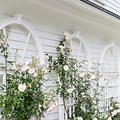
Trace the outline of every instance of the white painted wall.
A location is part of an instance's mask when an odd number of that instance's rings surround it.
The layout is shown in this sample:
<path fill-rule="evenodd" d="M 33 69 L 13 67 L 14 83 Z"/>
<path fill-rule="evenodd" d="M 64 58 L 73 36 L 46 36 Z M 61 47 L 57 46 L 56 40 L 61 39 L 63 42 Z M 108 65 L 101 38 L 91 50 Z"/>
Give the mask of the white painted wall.
<path fill-rule="evenodd" d="M 112 42 L 113 42 L 117 45 L 118 51 L 120 51 L 120 46 L 119 48 L 120 43 L 119 38 L 120 40 L 119 27 L 120 25 L 118 21 L 116 23 L 113 19 L 112 21 L 108 16 L 106 17 L 101 15 L 101 16 L 91 13 L 91 11 L 84 11 L 84 8 L 80 9 L 79 6 L 77 9 L 71 6 L 67 6 L 65 7 L 62 3 L 50 5 L 50 2 L 54 3 L 57 1 L 52 0 L 49 2 L 46 0 L 41 0 L 41 2 L 36 4 L 36 2 L 29 1 L 25 1 L 26 4 L 12 0 L 12 1 L 7 7 L 4 5 L 7 5 L 9 1 L 5 0 L 0 6 L 0 21 L 12 16 L 13 14 L 20 13 L 24 15 L 24 17 L 23 18 L 27 20 L 34 28 L 36 34 L 40 41 L 41 41 L 44 53 L 48 53 L 50 55 L 56 56 L 56 46 L 57 46 L 59 42 L 61 37 L 63 36 L 63 32 L 66 31 L 72 32 L 73 31 L 80 31 L 80 34 L 87 46 L 90 54 L 92 63 L 101 61 L 100 60 L 101 54 L 103 50 L 106 46 Z M 10 35 L 9 38 L 10 43 L 12 49 L 19 48 L 19 54 L 18 58 L 22 57 L 23 46 L 25 45 L 25 41 L 27 36 L 27 32 L 22 28 L 14 25 Z M 31 54 L 36 55 L 37 53 L 36 46 L 33 40 L 31 38 L 27 52 L 26 57 L 26 59 L 30 58 Z M 58 114 L 59 112 L 57 107 L 55 110 L 49 113 L 48 114 L 46 119 L 49 120 L 58 120 Z M 57 6 L 58 4 L 58 8 L 54 7 L 55 5 Z M 64 7 L 61 10 L 60 7 Z M 57 96 L 55 99 L 57 100 Z M 42 3 L 45 2 L 47 3 Z M 26 7 L 27 9 L 24 8 Z"/>

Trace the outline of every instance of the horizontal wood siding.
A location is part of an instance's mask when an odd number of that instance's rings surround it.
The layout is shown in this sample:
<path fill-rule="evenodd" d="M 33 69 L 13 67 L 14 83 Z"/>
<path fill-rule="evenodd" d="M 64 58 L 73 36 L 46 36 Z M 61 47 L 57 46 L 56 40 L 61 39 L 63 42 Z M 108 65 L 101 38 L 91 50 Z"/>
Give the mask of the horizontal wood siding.
<path fill-rule="evenodd" d="M 34 27 L 36 34 L 40 41 L 41 41 L 44 52 L 44 53 L 48 53 L 50 55 L 54 55 L 52 56 L 56 57 L 56 47 L 58 44 L 63 35 L 61 31 L 60 33 L 59 29 L 58 32 L 52 29 L 53 28 L 46 29 L 38 28 Z M 94 64 L 94 62 L 99 62 L 100 60 L 101 53 L 106 45 L 109 43 L 110 43 L 111 39 L 110 40 L 106 40 L 103 36 L 103 38 L 98 36 L 97 35 L 82 31 L 82 28 L 81 30 L 81 35 L 83 39 L 87 46 L 87 48 L 90 54 L 91 60 Z M 21 59 L 25 43 L 28 33 L 22 28 L 17 26 L 13 26 L 13 28 L 11 31 L 9 38 L 10 45 L 13 52 L 14 54 L 15 49 L 18 49 L 18 61 L 22 60 Z M 26 55 L 25 57 L 26 61 L 30 59 L 31 55 L 36 55 L 37 57 L 37 51 L 35 43 L 31 37 L 26 53 Z M 58 112 L 59 114 L 58 108 L 55 108 L 55 110 L 47 114 L 46 120 L 58 120 Z M 110 7 L 112 11 L 114 6 L 115 11 L 120 10 L 116 8 L 120 7 L 116 5 L 114 0 L 108 0 L 106 7 L 110 9 Z M 10 17 L 10 15 L 8 15 L 0 13 L 0 20 L 2 20 L 6 18 Z M 54 87 L 56 86 L 55 81 L 52 80 L 52 83 L 47 83 L 49 87 Z M 75 46 L 74 49 L 75 50 L 77 51 L 77 49 Z M 55 99 L 58 100 L 57 95 Z M 92 30 L 88 31 L 90 32 Z M 82 54 L 84 52 L 83 50 Z M 119 43 L 120 45 L 120 42 L 118 42 Z"/>

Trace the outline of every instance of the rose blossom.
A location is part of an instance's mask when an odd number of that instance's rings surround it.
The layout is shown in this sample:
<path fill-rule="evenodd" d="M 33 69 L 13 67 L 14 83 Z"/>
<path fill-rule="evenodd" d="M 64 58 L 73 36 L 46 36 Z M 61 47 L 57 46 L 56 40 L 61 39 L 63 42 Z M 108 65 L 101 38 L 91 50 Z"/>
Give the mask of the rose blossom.
<path fill-rule="evenodd" d="M 20 92 L 24 92 L 26 89 L 26 84 L 24 83 L 25 84 L 20 84 L 18 85 L 18 89 Z"/>
<path fill-rule="evenodd" d="M 4 116 L 0 115 L 0 119 L 1 118 Z"/>
<path fill-rule="evenodd" d="M 94 120 L 98 120 L 95 116 L 93 119 Z"/>
<path fill-rule="evenodd" d="M 113 107 L 110 107 L 110 110 L 113 110 Z"/>
<path fill-rule="evenodd" d="M 93 104 L 96 104 L 96 102 L 97 101 L 93 100 Z"/>
<path fill-rule="evenodd" d="M 77 117 L 77 120 L 83 120 L 83 118 L 81 117 Z"/>
<path fill-rule="evenodd" d="M 68 93 L 72 93 L 75 89 L 73 86 L 71 89 L 70 87 L 67 91 Z"/>
<path fill-rule="evenodd" d="M 66 65 L 63 67 L 65 71 L 68 71 L 69 69 L 68 65 Z"/>
<path fill-rule="evenodd" d="M 84 96 L 85 94 L 85 92 L 81 92 L 81 95 Z"/>
<path fill-rule="evenodd" d="M 62 49 L 65 47 L 63 45 L 59 45 L 59 48 Z"/>
<path fill-rule="evenodd" d="M 111 115 L 108 119 L 108 120 L 112 120 Z"/>
<path fill-rule="evenodd" d="M 115 116 L 118 112 L 119 111 L 115 110 L 112 112 L 112 116 Z"/>
<path fill-rule="evenodd" d="M 85 72 L 81 72 L 83 73 L 79 73 L 79 77 L 84 78 L 86 74 Z"/>
<path fill-rule="evenodd" d="M 3 45 L 4 43 L 4 41 L 0 39 L 0 45 Z"/>

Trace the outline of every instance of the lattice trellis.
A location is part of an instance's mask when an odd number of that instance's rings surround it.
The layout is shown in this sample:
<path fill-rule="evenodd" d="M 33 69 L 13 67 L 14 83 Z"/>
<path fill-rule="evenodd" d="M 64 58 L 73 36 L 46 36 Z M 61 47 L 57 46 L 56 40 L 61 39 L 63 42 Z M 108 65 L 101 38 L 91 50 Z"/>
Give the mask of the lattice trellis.
<path fill-rule="evenodd" d="M 13 28 L 9 35 L 8 41 L 9 47 L 9 53 L 11 53 L 9 57 L 12 60 L 14 60 L 16 56 L 15 55 L 15 54 L 16 51 L 14 50 L 18 49 L 18 54 L 21 56 L 17 56 L 18 61 L 17 62 L 21 64 L 22 64 L 27 61 L 32 57 L 30 56 L 35 56 L 39 58 L 41 64 L 44 64 L 44 55 L 43 51 L 42 46 L 39 39 L 37 38 L 33 28 L 32 27 L 28 22 L 23 19 L 22 20 L 22 15 L 16 15 L 12 17 L 0 22 L 0 29 L 3 29 L 3 34 L 6 34 L 6 29 L 4 29 L 8 26 L 12 26 L 10 27 Z M 3 91 L 2 89 L 5 84 L 6 86 L 5 75 L 4 71 L 0 70 L 0 93 L 1 95 Z M 17 31 L 20 27 L 19 33 L 20 32 L 21 36 L 18 35 L 14 36 L 16 32 L 13 30 L 15 29 L 17 28 Z M 2 57 L 0 54 L 0 62 L 3 62 Z M 23 41 L 18 41 L 22 39 L 23 39 Z M 25 36 L 22 38 L 20 37 Z M 34 46 L 34 50 L 33 48 Z"/>
<path fill-rule="evenodd" d="M 28 44 L 31 38 L 35 43 L 35 44 L 38 54 L 39 60 L 40 58 L 40 63 L 43 64 L 44 64 L 44 55 L 43 51 L 42 46 L 39 39 L 37 37 L 33 28 L 28 22 L 23 19 L 22 20 L 22 15 L 17 14 L 16 16 L 15 14 L 13 18 L 9 18 L 5 20 L 0 22 L 0 29 L 2 29 L 7 26 L 11 26 L 17 24 L 15 25 L 19 25 L 23 27 L 26 32 L 26 37 L 24 41 L 25 41 L 25 44 L 22 46 L 23 50 L 22 56 L 23 54 L 21 61 L 21 63 L 24 62 L 25 54 L 27 50 Z"/>
<path fill-rule="evenodd" d="M 106 115 L 107 111 L 108 111 L 110 103 L 110 98 L 113 97 L 114 99 L 115 100 L 119 102 L 119 79 L 118 75 L 119 65 L 119 57 L 117 49 L 115 45 L 113 44 L 108 45 L 105 49 L 104 49 L 102 54 L 101 57 L 100 64 L 101 62 L 101 70 L 103 74 L 101 80 L 100 78 L 99 84 L 101 91 L 102 97 L 99 99 L 101 99 L 100 106 L 101 112 L 104 114 L 102 115 Z"/>

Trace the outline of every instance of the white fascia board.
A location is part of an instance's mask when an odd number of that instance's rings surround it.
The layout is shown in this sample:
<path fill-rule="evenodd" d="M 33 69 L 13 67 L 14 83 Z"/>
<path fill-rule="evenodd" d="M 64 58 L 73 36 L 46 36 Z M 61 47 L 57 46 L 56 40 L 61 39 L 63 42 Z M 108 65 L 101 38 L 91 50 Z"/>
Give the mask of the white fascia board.
<path fill-rule="evenodd" d="M 97 16 L 95 17 L 101 17 L 101 19 L 105 19 L 104 20 L 116 23 L 120 24 L 120 20 L 106 13 L 95 8 L 91 6 L 86 4 L 87 3 L 84 3 L 79 0 L 64 0 L 60 1 L 62 0 L 56 0 L 58 1 L 65 4 L 75 8 L 79 10 L 81 9 L 85 11 L 86 12 L 87 12 L 92 15 L 93 15 L 93 14 Z"/>

